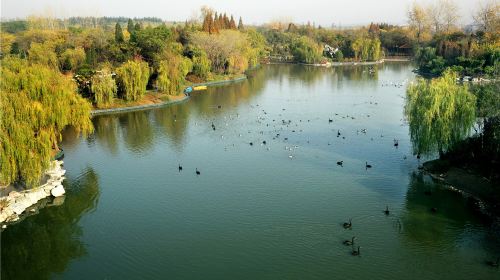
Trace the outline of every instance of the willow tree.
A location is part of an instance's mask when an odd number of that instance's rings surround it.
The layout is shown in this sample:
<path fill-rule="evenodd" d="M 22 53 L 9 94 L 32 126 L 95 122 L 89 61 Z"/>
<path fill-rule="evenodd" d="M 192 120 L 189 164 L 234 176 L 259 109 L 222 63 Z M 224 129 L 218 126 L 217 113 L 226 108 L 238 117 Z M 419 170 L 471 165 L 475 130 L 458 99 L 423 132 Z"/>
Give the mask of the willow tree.
<path fill-rule="evenodd" d="M 61 139 L 61 131 L 67 126 L 73 126 L 78 133 L 86 134 L 92 132 L 93 128 L 90 118 L 91 105 L 76 93 L 76 84 L 68 77 L 64 77 L 59 71 L 45 65 L 37 64 L 30 65 L 26 60 L 10 57 L 3 59 L 0 69 L 1 78 L 0 89 L 0 180 L 7 184 L 17 181 L 25 182 L 28 186 L 36 184 L 44 171 L 49 165 L 52 155 L 58 148 L 58 143 Z"/>
<path fill-rule="evenodd" d="M 53 48 L 49 42 L 44 43 L 32 43 L 28 52 L 28 58 L 31 64 L 39 64 L 47 66 L 54 69 L 58 69 L 59 63 L 57 56 Z"/>
<path fill-rule="evenodd" d="M 356 60 L 366 61 L 370 60 L 375 61 L 379 60 L 381 56 L 381 43 L 378 38 L 370 39 L 371 38 L 360 37 L 351 43 L 351 48 L 355 55 Z"/>
<path fill-rule="evenodd" d="M 193 69 L 193 65 L 190 59 L 186 58 L 179 54 L 170 51 L 166 51 L 162 56 L 162 60 L 159 65 L 158 74 L 157 85 L 159 90 L 169 94 L 175 95 L 180 93 L 182 85 L 184 84 L 186 75 Z"/>
<path fill-rule="evenodd" d="M 149 68 L 147 63 L 142 61 L 128 61 L 116 70 L 117 76 L 118 91 L 123 98 L 128 101 L 135 101 L 140 100 L 145 93 L 149 77 Z"/>
<path fill-rule="evenodd" d="M 99 107 L 105 105 L 110 104 L 115 96 L 117 91 L 117 87 L 115 81 L 112 76 L 109 70 L 103 69 L 92 76 L 91 81 L 91 91 L 93 95 L 95 104 Z"/>
<path fill-rule="evenodd" d="M 412 141 L 414 153 L 428 154 L 437 151 L 441 155 L 452 146 L 469 134 L 475 120 L 475 109 L 476 99 L 474 95 L 470 93 L 467 85 L 460 85 L 456 83 L 457 74 L 448 70 L 442 77 L 435 79 L 429 81 L 421 78 L 407 88 L 407 98 L 405 108 L 405 113 L 409 123 L 410 134 Z"/>

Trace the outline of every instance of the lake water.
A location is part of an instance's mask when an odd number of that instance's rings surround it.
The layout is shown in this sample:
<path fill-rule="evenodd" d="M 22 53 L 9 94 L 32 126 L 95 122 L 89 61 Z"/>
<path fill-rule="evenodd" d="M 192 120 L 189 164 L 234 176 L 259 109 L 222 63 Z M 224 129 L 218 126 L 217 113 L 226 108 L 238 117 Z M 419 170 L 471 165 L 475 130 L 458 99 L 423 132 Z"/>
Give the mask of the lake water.
<path fill-rule="evenodd" d="M 413 154 L 403 111 L 406 84 L 414 78 L 410 63 L 387 63 L 376 67 L 373 74 L 364 66 L 333 68 L 319 68 L 296 65 L 267 65 L 252 73 L 248 80 L 194 94 L 187 102 L 158 109 L 95 117 L 95 133 L 86 139 L 76 138 L 71 130 L 65 132 L 64 139 L 67 196 L 63 205 L 44 208 L 39 213 L 7 228 L 2 234 L 2 279 L 388 279 L 500 279 L 500 271 L 484 264 L 500 255 L 500 229 L 476 212 L 467 199 L 435 183 L 419 172 L 418 167 L 426 158 L 418 160 Z M 352 248 L 341 243 L 356 235 L 355 247 L 360 246 L 361 256 L 351 256 Z M 352 218 L 352 229 L 344 229 L 342 224 Z M 386 216 L 383 212 L 387 204 L 391 212 Z M 364 168 L 367 161 L 373 168 Z M 429 211 L 436 206 L 437 214 Z"/>

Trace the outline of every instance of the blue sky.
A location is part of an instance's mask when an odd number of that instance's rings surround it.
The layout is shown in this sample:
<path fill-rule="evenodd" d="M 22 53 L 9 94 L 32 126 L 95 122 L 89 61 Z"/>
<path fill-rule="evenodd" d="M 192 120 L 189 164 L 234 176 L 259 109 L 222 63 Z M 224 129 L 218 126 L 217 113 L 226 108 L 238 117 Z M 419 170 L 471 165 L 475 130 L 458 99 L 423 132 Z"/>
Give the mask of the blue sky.
<path fill-rule="evenodd" d="M 50 15 L 58 17 L 81 16 L 114 16 L 137 17 L 152 16 L 168 20 L 183 21 L 192 17 L 199 12 L 199 8 L 204 5 L 210 6 L 216 10 L 243 17 L 244 22 L 258 24 L 277 19 L 290 19 L 298 23 L 305 23 L 309 21 L 326 26 L 333 24 L 351 25 L 364 24 L 372 22 L 386 22 L 400 24 L 406 23 L 406 10 L 414 0 L 303 0 L 299 1 L 251 0 L 244 1 L 230 0 L 183 0 L 179 1 L 155 0 L 126 1 L 122 0 L 1 0 L 1 19 L 21 18 L 31 15 Z M 470 23 L 472 19 L 471 14 L 476 8 L 480 0 L 453 0 L 459 7 L 462 18 L 462 23 Z M 431 3 L 438 0 L 421 0 L 420 3 Z"/>

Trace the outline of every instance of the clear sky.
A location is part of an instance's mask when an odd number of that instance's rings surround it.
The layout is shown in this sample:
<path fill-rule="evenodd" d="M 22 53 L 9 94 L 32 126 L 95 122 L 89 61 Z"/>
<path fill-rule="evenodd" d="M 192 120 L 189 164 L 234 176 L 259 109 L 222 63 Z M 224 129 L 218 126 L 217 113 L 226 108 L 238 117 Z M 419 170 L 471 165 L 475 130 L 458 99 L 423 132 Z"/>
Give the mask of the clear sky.
<path fill-rule="evenodd" d="M 309 21 L 325 26 L 331 26 L 332 23 L 346 25 L 366 24 L 372 22 L 385 22 L 397 24 L 406 24 L 406 11 L 414 0 L 290 0 L 286 1 L 266 0 L 179 0 L 175 1 L 167 0 L 139 0 L 135 1 L 119 0 L 1 0 L 1 19 L 21 18 L 31 15 L 49 15 L 59 17 L 82 16 L 94 16 L 157 17 L 170 21 L 183 21 L 198 13 L 201 6 L 206 5 L 218 10 L 243 18 L 244 22 L 252 24 L 259 24 L 273 20 L 286 18 L 298 23 L 305 23 Z M 462 18 L 461 23 L 470 23 L 472 19 L 471 15 L 481 0 L 453 0 L 459 7 Z M 419 3 L 430 3 L 438 0 L 420 0 Z"/>

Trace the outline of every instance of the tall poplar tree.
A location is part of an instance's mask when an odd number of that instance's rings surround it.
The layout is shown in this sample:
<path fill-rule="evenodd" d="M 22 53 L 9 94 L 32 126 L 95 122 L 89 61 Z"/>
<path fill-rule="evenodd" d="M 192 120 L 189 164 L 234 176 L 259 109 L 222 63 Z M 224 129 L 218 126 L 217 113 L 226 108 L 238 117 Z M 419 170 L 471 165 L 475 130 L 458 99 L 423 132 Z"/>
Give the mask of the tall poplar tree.
<path fill-rule="evenodd" d="M 127 26 L 127 30 L 131 35 L 134 30 L 134 25 L 132 19 L 128 19 Z"/>
<path fill-rule="evenodd" d="M 118 23 L 116 23 L 115 28 L 115 40 L 117 43 L 121 43 L 124 42 L 124 37 L 122 29 L 120 24 Z"/>
<path fill-rule="evenodd" d="M 242 23 L 242 19 L 240 16 L 239 20 L 238 27 L 239 30 L 243 30 L 244 28 L 243 21 Z"/>

